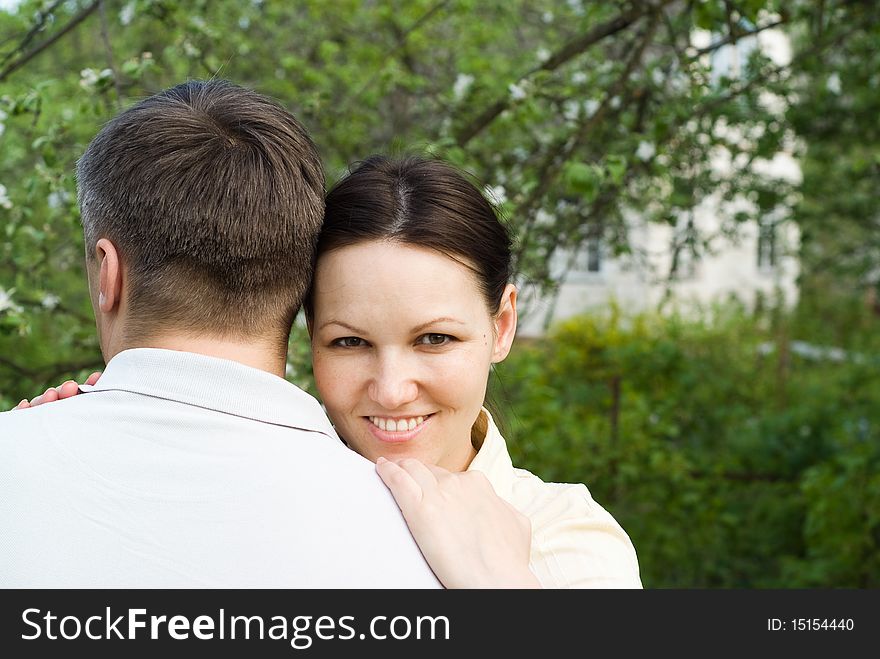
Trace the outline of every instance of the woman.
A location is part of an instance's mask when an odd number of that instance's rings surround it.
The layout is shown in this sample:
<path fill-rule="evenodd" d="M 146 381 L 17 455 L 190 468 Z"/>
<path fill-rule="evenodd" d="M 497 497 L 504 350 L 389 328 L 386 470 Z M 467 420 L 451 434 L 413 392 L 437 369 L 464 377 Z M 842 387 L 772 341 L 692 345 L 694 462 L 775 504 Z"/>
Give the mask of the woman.
<path fill-rule="evenodd" d="M 635 551 L 624 530 L 591 496 L 584 485 L 545 483 L 528 472 L 513 467 L 505 443 L 490 414 L 482 407 L 490 369 L 508 355 L 516 330 L 516 289 L 511 283 L 511 239 L 490 203 L 459 171 L 439 161 L 411 157 L 401 160 L 373 157 L 363 162 L 328 193 L 312 291 L 305 303 L 316 384 L 330 419 L 347 445 L 377 464 L 377 471 L 392 492 L 429 564 L 446 587 L 641 587 Z M 62 397 L 72 392 L 71 385 L 63 385 Z"/>

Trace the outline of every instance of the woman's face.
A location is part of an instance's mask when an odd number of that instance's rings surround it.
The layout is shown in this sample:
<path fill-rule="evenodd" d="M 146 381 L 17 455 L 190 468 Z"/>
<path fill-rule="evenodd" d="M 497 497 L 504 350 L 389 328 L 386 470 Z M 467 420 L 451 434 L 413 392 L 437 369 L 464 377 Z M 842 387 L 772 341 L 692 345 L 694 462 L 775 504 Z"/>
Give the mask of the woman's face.
<path fill-rule="evenodd" d="M 458 262 L 433 250 L 384 241 L 372 241 L 336 249 L 319 257 L 314 282 L 314 314 L 311 327 L 313 367 L 318 390 L 332 422 L 350 447 L 369 459 L 411 457 L 455 471 L 465 470 L 474 455 L 469 432 L 483 403 L 491 363 L 503 360 L 509 350 L 516 328 L 515 287 L 507 286 L 498 314 L 491 316 L 473 273 Z"/>

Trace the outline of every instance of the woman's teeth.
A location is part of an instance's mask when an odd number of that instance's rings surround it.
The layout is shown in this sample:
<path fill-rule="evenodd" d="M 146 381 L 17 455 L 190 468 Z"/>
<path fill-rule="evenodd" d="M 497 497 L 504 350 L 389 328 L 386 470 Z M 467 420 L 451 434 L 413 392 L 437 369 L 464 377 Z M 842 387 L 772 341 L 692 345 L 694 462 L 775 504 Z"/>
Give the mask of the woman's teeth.
<path fill-rule="evenodd" d="M 388 419 L 381 417 L 370 416 L 368 418 L 371 423 L 384 431 L 391 432 L 398 432 L 414 430 L 418 426 L 422 424 L 424 420 L 423 416 L 414 417 L 402 419 Z"/>

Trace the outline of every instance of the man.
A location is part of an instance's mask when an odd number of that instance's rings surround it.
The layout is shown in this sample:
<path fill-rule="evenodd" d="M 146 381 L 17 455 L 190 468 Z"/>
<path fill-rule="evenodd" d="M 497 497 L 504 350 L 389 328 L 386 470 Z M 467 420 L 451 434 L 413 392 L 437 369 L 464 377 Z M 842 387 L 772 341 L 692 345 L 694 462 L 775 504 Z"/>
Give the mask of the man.
<path fill-rule="evenodd" d="M 288 335 L 312 275 L 314 250 L 323 212 L 324 181 L 320 160 L 306 132 L 293 116 L 269 99 L 225 81 L 193 81 L 149 97 L 110 121 L 90 144 L 77 165 L 78 192 L 85 238 L 88 281 L 106 368 L 97 386 L 83 387 L 88 393 L 52 404 L 0 415 L 0 586 L 15 587 L 437 587 L 392 498 L 368 461 L 343 446 L 316 400 L 284 380 Z"/>

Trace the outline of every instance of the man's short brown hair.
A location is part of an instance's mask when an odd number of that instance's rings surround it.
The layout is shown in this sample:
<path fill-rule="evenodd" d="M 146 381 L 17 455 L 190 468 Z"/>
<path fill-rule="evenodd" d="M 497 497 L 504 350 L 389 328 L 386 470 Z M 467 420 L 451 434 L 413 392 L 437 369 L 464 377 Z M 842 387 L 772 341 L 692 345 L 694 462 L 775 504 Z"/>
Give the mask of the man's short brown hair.
<path fill-rule="evenodd" d="M 323 215 L 324 177 L 320 158 L 304 127 L 285 109 L 265 96 L 223 80 L 189 81 L 147 98 L 110 121 L 91 142 L 77 165 L 78 193 L 87 251 L 92 256 L 97 240 L 105 236 L 115 244 L 128 268 L 130 319 L 126 338 L 133 341 L 167 329 L 195 334 L 267 337 L 285 341 L 312 277 L 315 246 Z"/>

